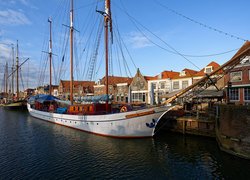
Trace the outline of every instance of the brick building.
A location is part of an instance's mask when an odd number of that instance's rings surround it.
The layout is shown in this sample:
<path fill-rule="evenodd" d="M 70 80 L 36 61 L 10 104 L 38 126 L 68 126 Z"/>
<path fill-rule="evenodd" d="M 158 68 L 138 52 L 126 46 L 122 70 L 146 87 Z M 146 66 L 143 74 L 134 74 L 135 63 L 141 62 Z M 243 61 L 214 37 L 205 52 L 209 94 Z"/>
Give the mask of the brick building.
<path fill-rule="evenodd" d="M 94 91 L 94 86 L 95 82 L 93 81 L 74 81 L 73 84 L 73 96 L 76 97 L 80 97 L 85 96 L 91 94 L 93 95 Z M 60 80 L 59 89 L 58 87 L 59 96 L 62 98 L 68 99 L 68 98 L 70 94 L 70 81 L 62 80 Z"/>
<path fill-rule="evenodd" d="M 109 76 L 108 78 L 109 90 L 109 95 L 113 95 L 114 101 L 115 102 L 123 103 L 128 102 L 129 94 L 129 86 L 132 80 L 132 78 L 126 77 L 113 76 Z M 94 95 L 102 95 L 106 94 L 106 90 L 105 86 L 106 82 L 106 77 L 104 77 L 95 84 L 97 85 L 94 85 Z"/>
<path fill-rule="evenodd" d="M 249 104 L 250 102 L 250 56 L 245 56 L 240 63 L 236 66 L 226 75 L 225 80 L 225 84 L 227 84 L 227 96 L 229 99 L 230 103 L 240 104 L 244 105 L 245 104 Z"/>
<path fill-rule="evenodd" d="M 139 69 L 137 69 L 137 72 L 132 81 L 130 87 L 130 97 L 129 102 L 138 103 L 148 103 L 149 96 L 148 89 L 148 81 L 150 80 L 154 80 L 155 78 L 156 77 L 144 76 L 142 75 Z"/>

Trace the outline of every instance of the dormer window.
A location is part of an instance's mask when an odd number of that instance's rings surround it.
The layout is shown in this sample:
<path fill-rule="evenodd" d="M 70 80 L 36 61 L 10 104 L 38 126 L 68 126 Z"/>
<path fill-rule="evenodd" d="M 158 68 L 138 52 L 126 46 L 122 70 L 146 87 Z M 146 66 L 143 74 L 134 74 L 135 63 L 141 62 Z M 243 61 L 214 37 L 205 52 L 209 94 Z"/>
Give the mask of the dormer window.
<path fill-rule="evenodd" d="M 211 73 L 213 70 L 212 66 L 209 66 L 205 67 L 204 73 Z"/>
<path fill-rule="evenodd" d="M 243 64 L 249 64 L 250 62 L 250 56 L 247 56 L 243 58 L 240 63 Z"/>
<path fill-rule="evenodd" d="M 186 74 L 186 72 L 185 71 L 181 71 L 180 74 L 180 76 L 185 76 Z"/>

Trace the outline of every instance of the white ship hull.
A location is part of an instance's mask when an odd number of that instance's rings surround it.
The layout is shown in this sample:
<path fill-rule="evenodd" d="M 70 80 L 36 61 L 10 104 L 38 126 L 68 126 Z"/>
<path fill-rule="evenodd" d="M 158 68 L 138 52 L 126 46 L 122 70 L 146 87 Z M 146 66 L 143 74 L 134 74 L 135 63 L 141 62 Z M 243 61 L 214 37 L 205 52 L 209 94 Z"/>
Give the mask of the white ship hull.
<path fill-rule="evenodd" d="M 157 107 L 149 109 L 146 109 L 121 113 L 110 114 L 102 115 L 74 115 L 53 113 L 41 111 L 36 110 L 30 107 L 30 103 L 26 105 L 31 116 L 50 122 L 81 130 L 84 131 L 105 136 L 109 136 L 123 138 L 128 138 L 151 137 L 154 135 L 154 131 L 156 126 L 160 119 L 167 111 L 171 109 L 170 107 Z"/>

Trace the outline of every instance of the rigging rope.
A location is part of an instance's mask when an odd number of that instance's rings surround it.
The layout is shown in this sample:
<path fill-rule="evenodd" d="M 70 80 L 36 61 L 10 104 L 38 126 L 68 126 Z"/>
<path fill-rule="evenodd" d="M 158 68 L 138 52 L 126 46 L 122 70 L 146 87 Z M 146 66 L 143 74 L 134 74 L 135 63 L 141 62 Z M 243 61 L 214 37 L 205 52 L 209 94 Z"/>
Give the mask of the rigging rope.
<path fill-rule="evenodd" d="M 161 6 L 170 12 L 171 12 L 183 18 L 199 25 L 210 30 L 212 30 L 221 34 L 223 34 L 232 38 L 233 38 L 244 41 L 246 42 L 247 40 L 243 38 L 237 36 L 223 31 L 213 27 L 200 22 L 186 16 L 170 8 L 156 0 L 154 2 L 159 5 Z"/>
<path fill-rule="evenodd" d="M 146 33 L 143 33 L 137 25 L 138 24 L 151 34 L 154 36 L 166 45 L 176 53 L 180 56 L 186 60 L 199 70 L 202 70 L 199 67 L 186 57 L 182 54 L 169 44 L 163 40 L 157 35 L 151 31 L 145 26 L 143 25 L 138 21 L 130 15 L 128 13 L 125 9 L 126 8 L 122 9 L 121 9 L 130 19 L 133 24 L 134 24 L 138 31 L 140 31 L 145 38 L 146 38 L 151 42 L 159 47 L 163 48 L 161 49 L 166 49 L 158 45 L 149 39 L 145 34 Z M 123 6 L 123 3 L 122 4 Z"/>
<path fill-rule="evenodd" d="M 193 57 L 197 58 L 204 57 L 209 57 L 218 56 L 233 52 L 238 50 L 240 48 L 237 48 L 223 52 L 210 54 L 200 55 L 195 55 L 180 53 L 174 52 L 176 51 L 172 51 L 168 49 L 167 49 L 164 47 L 158 44 L 145 35 L 146 34 L 141 31 L 141 30 L 137 30 L 140 31 L 143 36 L 150 42 L 160 48 L 168 52 L 173 54 L 180 55 L 180 54 L 186 57 Z M 163 42 L 165 43 L 164 40 L 162 40 L 159 36 L 158 39 L 159 39 Z M 120 9 L 122 9 L 119 6 L 117 7 Z M 153 34 L 152 31 L 151 34 Z M 138 22 L 137 19 L 136 21 Z"/>

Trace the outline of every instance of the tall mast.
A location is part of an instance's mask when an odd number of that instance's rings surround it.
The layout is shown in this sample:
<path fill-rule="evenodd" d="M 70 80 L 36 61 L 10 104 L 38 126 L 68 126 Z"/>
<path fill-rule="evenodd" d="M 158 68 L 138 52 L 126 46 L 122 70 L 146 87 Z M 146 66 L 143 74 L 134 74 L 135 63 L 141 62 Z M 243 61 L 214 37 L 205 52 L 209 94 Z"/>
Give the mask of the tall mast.
<path fill-rule="evenodd" d="M 71 4 L 70 17 L 70 101 L 72 106 L 73 104 L 73 80 L 74 82 L 73 73 L 73 32 L 74 28 L 73 27 L 73 0 L 71 0 Z"/>
<path fill-rule="evenodd" d="M 15 60 L 14 55 L 14 48 L 12 45 L 12 72 L 13 74 L 14 68 L 14 58 Z M 13 99 L 14 89 L 14 75 L 12 74 L 12 79 L 11 84 L 12 90 L 11 88 L 12 97 Z"/>
<path fill-rule="evenodd" d="M 18 52 L 19 54 L 18 50 L 19 52 L 18 47 L 18 40 L 17 40 L 16 55 L 16 77 L 17 75 L 16 80 L 16 84 L 17 88 L 16 86 L 17 93 L 17 97 L 16 95 L 18 101 L 19 99 L 19 61 Z"/>
<path fill-rule="evenodd" d="M 49 89 L 49 93 L 51 96 L 52 92 L 52 21 L 50 17 L 48 20 L 49 24 L 50 32 L 49 49 L 49 53 L 50 67 L 50 80 Z"/>
<path fill-rule="evenodd" d="M 110 111 L 109 110 L 108 105 L 109 98 L 108 98 L 109 93 L 108 80 L 109 79 L 108 76 L 108 72 L 109 56 L 109 49 L 108 47 L 109 43 L 108 39 L 109 41 L 109 31 L 108 33 L 109 29 L 109 24 L 111 20 L 110 13 L 110 0 L 105 0 L 105 11 L 104 15 L 105 25 L 105 57 L 106 71 L 105 75 L 106 81 L 106 97 L 107 95 L 106 104 L 106 112 Z"/>
<path fill-rule="evenodd" d="M 5 92 L 7 96 L 8 93 L 8 62 L 6 62 L 5 71 Z"/>

